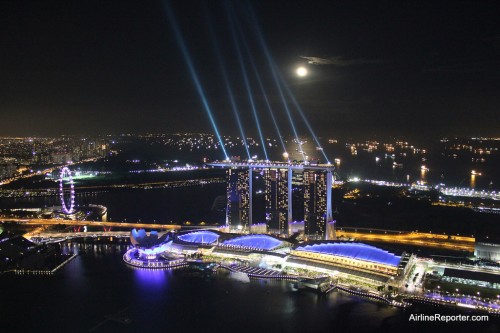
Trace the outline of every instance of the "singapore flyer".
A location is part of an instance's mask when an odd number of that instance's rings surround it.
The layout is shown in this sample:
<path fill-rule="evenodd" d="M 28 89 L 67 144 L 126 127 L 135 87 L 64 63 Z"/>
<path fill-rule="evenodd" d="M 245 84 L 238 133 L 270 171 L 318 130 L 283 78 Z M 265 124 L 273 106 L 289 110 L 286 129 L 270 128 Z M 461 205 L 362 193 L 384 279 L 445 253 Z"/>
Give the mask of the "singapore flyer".
<path fill-rule="evenodd" d="M 67 167 L 64 167 L 61 171 L 59 182 L 60 182 L 59 191 L 62 209 L 62 211 L 66 214 L 70 214 L 74 213 L 74 205 L 75 197 L 74 182 L 72 177 L 71 172 Z M 64 194 L 64 187 L 63 183 L 64 181 L 65 175 L 67 175 L 69 179 L 70 191 L 69 209 L 65 201 Z"/>

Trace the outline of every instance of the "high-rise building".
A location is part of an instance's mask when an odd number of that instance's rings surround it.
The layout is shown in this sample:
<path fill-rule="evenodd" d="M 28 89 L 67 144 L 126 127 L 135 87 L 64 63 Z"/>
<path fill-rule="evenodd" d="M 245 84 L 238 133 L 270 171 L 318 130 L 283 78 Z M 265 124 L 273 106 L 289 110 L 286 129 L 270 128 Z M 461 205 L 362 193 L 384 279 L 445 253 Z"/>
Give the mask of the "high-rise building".
<path fill-rule="evenodd" d="M 325 227 L 327 208 L 327 173 L 323 171 L 311 170 L 307 170 L 303 172 L 304 200 L 304 229 L 305 235 L 315 237 L 319 239 L 324 237 L 325 233 Z"/>
<path fill-rule="evenodd" d="M 250 193 L 249 174 L 251 174 L 250 169 L 245 169 L 231 168 L 227 170 L 227 200 L 226 223 L 228 225 L 242 225 L 246 230 L 249 226 L 250 216 Z"/>
<path fill-rule="evenodd" d="M 256 220 L 260 226 L 261 221 L 265 220 L 265 230 L 273 230 L 283 234 L 289 234 L 289 226 L 294 220 L 303 221 L 303 230 L 306 237 L 313 239 L 336 239 L 334 224 L 332 216 L 332 193 L 333 167 L 329 165 L 304 165 L 286 164 L 277 162 L 253 163 L 216 162 L 211 165 L 227 167 L 227 199 L 226 224 L 233 227 L 240 226 L 247 232 L 257 232 L 258 227 L 252 228 Z M 262 188 L 264 188 L 264 196 L 262 196 Z M 253 191 L 256 185 L 257 190 Z"/>
<path fill-rule="evenodd" d="M 279 233 L 285 234 L 287 233 L 288 211 L 289 207 L 288 192 L 288 173 L 292 170 L 284 169 L 276 169 L 264 169 L 265 195 L 265 209 L 266 223 L 269 229 L 275 229 L 279 230 Z"/>

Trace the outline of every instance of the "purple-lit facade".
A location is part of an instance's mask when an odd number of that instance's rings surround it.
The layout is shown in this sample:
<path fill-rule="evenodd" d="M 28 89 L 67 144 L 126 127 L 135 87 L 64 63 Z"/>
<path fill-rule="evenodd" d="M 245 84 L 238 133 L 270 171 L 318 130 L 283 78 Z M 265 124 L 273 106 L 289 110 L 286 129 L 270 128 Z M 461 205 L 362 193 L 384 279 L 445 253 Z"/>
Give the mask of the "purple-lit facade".
<path fill-rule="evenodd" d="M 214 258 L 238 260 L 253 262 L 258 259 L 260 265 L 273 267 L 277 265 L 292 271 L 304 269 L 334 276 L 340 280 L 355 281 L 377 288 L 382 285 L 401 286 L 407 273 L 414 262 L 411 255 L 404 253 L 398 255 L 372 245 L 354 242 L 334 241 L 318 241 L 293 246 L 288 242 L 266 234 L 249 234 L 245 235 L 226 233 L 215 230 L 198 230 L 183 232 L 175 237 L 167 239 L 155 233 L 146 234 L 143 230 L 132 230 L 131 239 L 135 245 L 124 254 L 124 261 L 133 266 L 144 268 L 167 269 L 189 265 L 189 255 L 196 253 L 212 256 Z M 153 244 L 149 247 L 144 247 L 143 244 Z"/>
<path fill-rule="evenodd" d="M 75 197 L 75 193 L 73 177 L 72 178 L 71 172 L 68 167 L 64 167 L 61 171 L 59 182 L 59 191 L 62 209 L 63 213 L 66 214 L 72 214 L 76 211 L 74 209 Z M 64 188 L 63 184 L 65 175 L 67 175 L 69 179 L 70 191 L 70 193 L 69 208 L 66 204 L 64 197 Z"/>

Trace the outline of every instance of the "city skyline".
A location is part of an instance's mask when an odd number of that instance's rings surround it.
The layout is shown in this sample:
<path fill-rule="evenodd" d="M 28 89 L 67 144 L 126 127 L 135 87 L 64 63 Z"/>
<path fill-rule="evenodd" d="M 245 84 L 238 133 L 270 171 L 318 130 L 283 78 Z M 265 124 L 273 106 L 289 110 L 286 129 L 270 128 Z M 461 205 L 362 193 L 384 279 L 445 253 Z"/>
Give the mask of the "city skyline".
<path fill-rule="evenodd" d="M 99 332 L 153 332 L 165 327 L 174 332 L 257 332 L 326 332 L 334 330 L 361 332 L 442 331 L 500 331 L 500 129 L 497 124 L 500 86 L 500 1 L 417 1 L 237 0 L 3 1 L 0 22 L 0 284 L 3 317 L 0 326 L 6 332 L 94 331 Z"/>
<path fill-rule="evenodd" d="M 494 120 L 500 101 L 496 93 L 499 89 L 499 33 L 495 15 L 498 4 L 494 2 L 452 2 L 405 4 L 394 2 L 363 4 L 356 2 L 236 2 L 229 6 L 224 2 L 191 1 L 186 3 L 169 3 L 219 129 L 222 135 L 238 135 L 237 124 L 223 75 L 226 71 L 247 136 L 258 136 L 248 96 L 253 98 L 265 136 L 278 137 L 266 107 L 267 97 L 284 137 L 293 133 L 266 59 L 256 37 L 256 31 L 261 31 L 277 71 L 318 135 L 403 134 L 410 137 L 457 135 L 499 135 Z M 99 133 L 200 131 L 213 132 L 165 10 L 167 2 L 157 1 L 145 5 L 134 2 L 106 3 L 92 2 L 63 4 L 7 1 L 1 22 L 4 51 L 0 57 L 3 74 L 1 84 L 2 135 L 56 135 L 66 133 L 91 134 Z M 239 39 L 241 54 L 246 61 L 249 86 L 245 87 L 228 16 L 242 26 Z M 291 110 L 299 135 L 307 135 L 308 131 L 297 111 Z M 294 73 L 298 66 L 305 66 L 309 74 L 301 78 Z M 249 8 L 254 9 L 256 20 L 251 22 Z M 258 78 L 263 82 L 264 92 L 259 89 Z M 290 107 L 294 103 L 289 96 L 287 102 Z M 250 51 L 245 55 L 245 40 Z"/>

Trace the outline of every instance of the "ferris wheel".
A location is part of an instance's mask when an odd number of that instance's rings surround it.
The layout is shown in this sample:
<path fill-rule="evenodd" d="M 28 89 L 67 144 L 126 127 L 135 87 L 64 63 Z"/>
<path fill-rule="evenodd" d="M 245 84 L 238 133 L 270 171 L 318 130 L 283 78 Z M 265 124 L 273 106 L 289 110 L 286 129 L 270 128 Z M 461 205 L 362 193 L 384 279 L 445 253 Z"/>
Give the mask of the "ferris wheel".
<path fill-rule="evenodd" d="M 59 182 L 59 191 L 62 209 L 62 211 L 66 214 L 70 214 L 74 213 L 75 193 L 74 186 L 74 182 L 72 177 L 71 172 L 68 167 L 64 167 L 61 171 Z M 64 188 L 64 179 L 66 175 L 69 179 L 69 190 L 70 194 L 69 203 L 69 208 L 68 206 L 65 199 L 64 194 L 65 189 Z"/>

